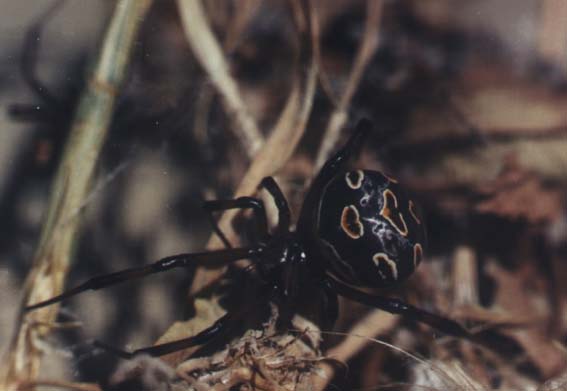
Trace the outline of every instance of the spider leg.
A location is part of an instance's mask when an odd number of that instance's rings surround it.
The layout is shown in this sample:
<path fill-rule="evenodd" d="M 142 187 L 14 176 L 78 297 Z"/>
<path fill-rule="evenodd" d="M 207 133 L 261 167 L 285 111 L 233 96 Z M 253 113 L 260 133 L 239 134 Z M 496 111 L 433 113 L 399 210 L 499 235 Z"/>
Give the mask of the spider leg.
<path fill-rule="evenodd" d="M 227 313 L 210 326 L 197 334 L 193 336 L 179 340 L 143 348 L 128 352 L 96 340 L 93 345 L 124 359 L 130 359 L 139 354 L 147 354 L 153 356 L 161 356 L 191 347 L 206 344 L 225 331 L 233 325 L 235 319 L 231 314 Z"/>
<path fill-rule="evenodd" d="M 251 197 L 240 197 L 235 199 L 217 200 L 204 201 L 203 208 L 207 211 L 214 232 L 216 233 L 227 248 L 232 248 L 231 244 L 224 233 L 223 233 L 211 212 L 232 209 L 240 209 L 251 208 L 253 211 L 257 226 L 258 232 L 261 238 L 265 239 L 269 236 L 268 229 L 267 219 L 264 205 L 261 200 Z"/>
<path fill-rule="evenodd" d="M 210 266 L 213 263 L 225 263 L 247 258 L 256 257 L 263 251 L 263 247 L 254 247 L 250 248 L 238 248 L 199 253 L 181 254 L 167 257 L 145 266 L 128 269 L 92 278 L 81 284 L 59 295 L 52 298 L 26 307 L 25 310 L 28 311 L 47 306 L 56 303 L 85 291 L 90 290 L 97 290 L 126 281 L 147 276 L 152 274 L 164 272 L 173 268 L 188 267 L 198 263 L 205 263 Z"/>
<path fill-rule="evenodd" d="M 328 279 L 329 286 L 338 294 L 347 298 L 369 306 L 384 310 L 393 314 L 398 314 L 428 325 L 429 326 L 446 334 L 476 342 L 480 342 L 477 337 L 455 321 L 415 307 L 405 303 L 397 299 L 372 295 L 358 290 L 338 281 L 330 277 Z"/>
<path fill-rule="evenodd" d="M 275 203 L 278 210 L 278 221 L 277 232 L 282 233 L 287 232 L 289 228 L 291 219 L 291 215 L 289 207 L 286 199 L 284 195 L 279 186 L 273 177 L 264 177 L 260 183 L 259 188 L 265 189 L 272 197 Z"/>
<path fill-rule="evenodd" d="M 337 294 L 330 283 L 326 279 L 323 283 L 323 291 L 324 295 L 323 300 L 324 300 L 323 305 L 325 317 L 324 322 L 325 327 L 331 328 L 334 325 L 338 318 L 339 310 L 338 298 Z"/>
<path fill-rule="evenodd" d="M 129 352 L 120 349 L 95 340 L 94 345 L 105 350 L 110 353 L 122 358 L 129 359 L 139 354 L 147 354 L 153 356 L 161 356 L 191 347 L 206 344 L 233 327 L 238 326 L 248 315 L 252 311 L 256 310 L 260 304 L 269 302 L 272 298 L 274 293 L 272 287 L 264 287 L 268 289 L 263 289 L 256 293 L 245 306 L 241 307 L 237 311 L 228 312 L 217 320 L 210 326 L 193 336 L 178 340 L 148 347 L 142 348 Z"/>
<path fill-rule="evenodd" d="M 311 229 L 314 215 L 317 211 L 317 205 L 321 193 L 330 180 L 336 176 L 341 171 L 348 160 L 360 147 L 365 137 L 373 127 L 373 123 L 369 120 L 363 117 L 357 124 L 353 133 L 347 142 L 335 155 L 328 159 L 318 174 L 314 179 L 305 197 L 297 225 L 298 231 L 302 231 Z"/>

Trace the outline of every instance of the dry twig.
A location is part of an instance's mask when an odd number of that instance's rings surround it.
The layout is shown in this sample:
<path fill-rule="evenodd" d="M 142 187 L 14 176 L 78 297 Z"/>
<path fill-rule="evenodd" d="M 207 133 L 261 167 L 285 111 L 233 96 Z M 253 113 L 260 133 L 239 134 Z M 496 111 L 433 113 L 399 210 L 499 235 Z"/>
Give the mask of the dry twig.
<path fill-rule="evenodd" d="M 391 329 L 397 323 L 397 317 L 380 310 L 373 310 L 351 328 L 342 342 L 325 353 L 326 357 L 337 361 L 345 363 L 364 348 L 372 338 Z M 315 390 L 323 390 L 332 378 L 334 373 L 334 369 L 331 365 L 321 362 L 319 375 L 315 381 Z"/>
<path fill-rule="evenodd" d="M 99 385 L 90 383 L 73 383 L 64 381 L 54 380 L 43 380 L 39 379 L 39 380 L 32 382 L 23 383 L 19 385 L 18 391 L 30 391 L 34 390 L 38 387 L 49 387 L 49 390 L 53 390 L 82 391 L 102 391 L 102 389 Z"/>
<path fill-rule="evenodd" d="M 540 23 L 541 27 L 539 31 L 538 49 L 542 57 L 547 61 L 558 66 L 564 73 L 567 69 L 567 45 L 565 39 L 557 39 L 557 37 L 564 37 L 567 32 L 567 26 L 564 22 L 567 15 L 567 3 L 561 0 L 542 0 L 541 7 Z"/>
<path fill-rule="evenodd" d="M 382 0 L 369 0 L 367 3 L 367 9 L 364 34 L 350 73 L 348 79 L 345 89 L 338 102 L 338 105 L 332 114 L 327 127 L 322 137 L 322 143 L 316 158 L 315 169 L 318 170 L 326 160 L 339 138 L 339 132 L 343 127 L 348 117 L 348 111 L 350 103 L 357 89 L 366 68 L 374 53 L 378 46 L 378 36 L 380 28 L 380 22 L 383 6 Z"/>
<path fill-rule="evenodd" d="M 177 4 L 187 39 L 196 57 L 208 74 L 216 88 L 223 97 L 227 112 L 234 118 L 238 137 L 242 142 L 249 157 L 254 157 L 263 143 L 263 137 L 255 121 L 250 114 L 239 92 L 237 83 L 231 75 L 221 47 L 210 28 L 200 0 L 187 1 L 179 0 Z"/>
<path fill-rule="evenodd" d="M 248 24 L 255 15 L 261 3 L 257 0 L 246 0 L 239 2 L 239 7 L 234 10 L 234 15 L 232 16 L 226 32 L 222 47 L 225 55 L 230 56 L 235 51 Z M 210 83 L 204 83 L 195 104 L 196 108 L 193 130 L 195 137 L 203 141 L 205 138 L 209 128 L 208 118 L 210 113 L 210 108 L 214 101 L 216 95 L 216 91 Z M 206 3 L 204 4 L 214 8 L 216 4 Z M 244 117 L 250 115 L 250 113 L 243 113 Z M 199 55 L 196 51 L 195 55 Z M 203 61 L 207 61 L 206 57 Z"/>

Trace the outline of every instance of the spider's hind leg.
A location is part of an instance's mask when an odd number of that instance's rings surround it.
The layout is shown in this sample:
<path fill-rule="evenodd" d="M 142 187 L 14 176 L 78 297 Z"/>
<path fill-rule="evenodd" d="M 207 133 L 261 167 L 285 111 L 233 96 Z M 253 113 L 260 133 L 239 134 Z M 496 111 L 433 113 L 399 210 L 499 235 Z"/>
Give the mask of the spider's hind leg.
<path fill-rule="evenodd" d="M 339 313 L 339 308 L 338 297 L 337 293 L 333 290 L 331 285 L 327 281 L 323 281 L 323 302 L 322 304 L 324 316 L 323 321 L 323 327 L 326 328 L 331 329 L 337 321 Z"/>
<path fill-rule="evenodd" d="M 363 304 L 386 311 L 390 313 L 404 316 L 415 321 L 423 323 L 445 334 L 479 343 L 479 336 L 470 332 L 454 320 L 423 310 L 405 303 L 398 299 L 372 295 L 358 290 L 347 285 L 332 278 L 328 278 L 327 280 L 331 289 L 340 295 Z"/>

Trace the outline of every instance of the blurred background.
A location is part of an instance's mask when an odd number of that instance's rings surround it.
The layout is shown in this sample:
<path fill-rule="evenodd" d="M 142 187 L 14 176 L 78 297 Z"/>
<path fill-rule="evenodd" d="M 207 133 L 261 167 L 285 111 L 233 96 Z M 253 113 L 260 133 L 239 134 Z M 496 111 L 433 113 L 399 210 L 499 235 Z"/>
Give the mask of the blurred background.
<path fill-rule="evenodd" d="M 427 328 L 399 318 L 370 328 L 370 334 L 454 372 L 463 389 L 550 389 L 553 380 L 560 384 L 566 369 L 567 241 L 566 193 L 567 171 L 567 3 L 561 0 L 384 1 L 377 27 L 378 45 L 371 51 L 348 105 L 346 129 L 363 115 L 374 120 L 381 135 L 372 135 L 355 166 L 383 170 L 403 182 L 421 206 L 428 226 L 429 250 L 423 264 L 408 282 L 391 292 L 422 308 L 442 312 L 473 328 L 483 324 L 513 348 L 494 355 L 458 341 L 446 341 Z M 109 135 L 101 155 L 67 283 L 70 287 L 89 277 L 147 263 L 168 255 L 204 249 L 212 229 L 201 207 L 202 200 L 231 197 L 250 164 L 250 157 L 215 87 L 188 45 L 174 1 L 155 1 L 142 23 L 123 88 L 119 93 Z M 89 67 L 116 4 L 111 1 L 0 1 L 0 206 L 0 351 L 6 351 L 20 303 L 21 288 L 37 246 L 50 189 Z M 117 361 L 93 354 L 89 344 L 94 338 L 131 349 L 152 344 L 174 321 L 188 318 L 194 312 L 187 296 L 195 271 L 176 271 L 80 296 L 63 303 L 60 319 L 81 321 L 81 327 L 54 332 L 47 341 L 42 377 L 90 382 L 104 381 L 112 374 Z M 210 25 L 222 46 L 243 101 L 265 138 L 269 136 L 290 94 L 298 38 L 294 20 L 294 1 L 236 1 L 202 0 Z M 365 1 L 313 1 L 319 24 L 320 73 L 310 116 L 296 152 L 274 176 L 287 195 L 296 217 L 320 156 L 329 119 L 338 109 L 344 89 L 354 85 L 349 75 L 367 29 L 369 7 Z M 430 378 L 430 367 L 370 341 L 347 357 L 348 370 L 337 370 L 328 389 L 402 389 L 447 389 Z M 369 309 L 342 301 L 341 316 L 334 329 L 348 333 Z M 341 338 L 324 335 L 323 353 L 345 342 Z M 332 137 L 343 140 L 349 130 Z"/>

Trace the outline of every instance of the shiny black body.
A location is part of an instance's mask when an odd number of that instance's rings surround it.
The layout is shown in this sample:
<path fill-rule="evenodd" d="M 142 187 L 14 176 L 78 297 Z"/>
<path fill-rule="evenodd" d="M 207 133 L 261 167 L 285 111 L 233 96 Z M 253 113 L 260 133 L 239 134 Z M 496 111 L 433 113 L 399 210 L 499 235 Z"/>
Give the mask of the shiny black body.
<path fill-rule="evenodd" d="M 295 231 L 290 230 L 291 219 L 287 201 L 273 178 L 265 177 L 259 187 L 267 191 L 274 199 L 278 212 L 278 225 L 269 231 L 264 205 L 260 199 L 248 197 L 226 200 L 207 201 L 204 206 L 208 212 L 231 209 L 252 209 L 258 238 L 250 247 L 233 248 L 212 218 L 213 228 L 228 249 L 199 253 L 181 254 L 165 258 L 147 266 L 96 277 L 56 297 L 27 307 L 29 311 L 51 304 L 90 289 L 100 289 L 110 285 L 179 267 L 184 268 L 200 263 L 212 264 L 227 263 L 246 258 L 250 259 L 256 272 L 258 293 L 249 301 L 242 304 L 242 309 L 233 313 L 229 312 L 199 334 L 182 340 L 127 352 L 99 343 L 97 345 L 121 357 L 128 358 L 140 353 L 145 353 L 158 356 L 192 346 L 206 343 L 238 322 L 261 303 L 275 302 L 280 308 L 280 323 L 287 326 L 300 303 L 311 300 L 322 300 L 322 306 L 331 319 L 337 318 L 337 294 L 392 313 L 404 315 L 451 335 L 472 339 L 472 335 L 456 322 L 406 304 L 397 299 L 368 294 L 358 289 L 359 286 L 382 287 L 400 282 L 409 276 L 420 262 L 424 248 L 425 232 L 422 221 L 413 203 L 395 181 L 376 171 L 361 170 L 346 172 L 345 167 L 348 160 L 357 150 L 373 125 L 367 120 L 361 120 L 349 140 L 324 166 L 314 180 L 306 195 Z"/>
<path fill-rule="evenodd" d="M 403 188 L 394 180 L 377 171 L 357 170 L 335 176 L 324 189 L 319 204 L 316 225 L 318 239 L 326 250 L 329 265 L 342 280 L 358 285 L 377 287 L 388 286 L 399 283 L 411 275 L 421 260 L 425 241 L 425 231 L 423 222 L 413 202 L 407 195 Z"/>

